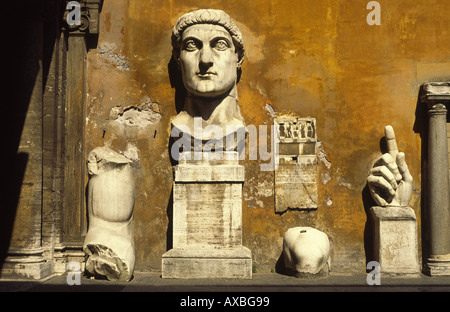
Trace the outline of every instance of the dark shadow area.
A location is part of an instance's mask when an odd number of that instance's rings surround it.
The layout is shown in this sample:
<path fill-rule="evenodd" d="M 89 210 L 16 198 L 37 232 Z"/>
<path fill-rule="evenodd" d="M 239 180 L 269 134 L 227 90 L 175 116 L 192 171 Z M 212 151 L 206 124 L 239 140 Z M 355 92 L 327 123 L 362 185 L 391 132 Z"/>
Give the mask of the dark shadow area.
<path fill-rule="evenodd" d="M 427 104 L 422 102 L 420 98 L 423 92 L 421 86 L 417 99 L 415 115 L 415 121 L 413 127 L 414 133 L 419 133 L 421 140 L 421 235 L 422 257 L 422 264 L 425 264 L 430 253 L 429 249 L 430 243 L 430 239 L 428 231 L 429 227 L 429 219 L 427 214 L 428 190 L 428 112 L 427 114 L 428 109 Z"/>
<path fill-rule="evenodd" d="M 175 59 L 172 56 L 168 64 L 168 71 L 171 87 L 175 89 L 175 106 L 177 114 L 183 110 L 186 94 L 186 90 L 183 83 L 180 69 Z"/>
<path fill-rule="evenodd" d="M 287 213 L 288 212 L 294 212 L 292 211 L 301 212 L 306 212 L 308 215 L 310 212 L 314 212 L 318 210 L 318 208 L 302 208 L 292 207 L 294 208 L 289 207 L 284 211 L 275 211 L 275 207 L 274 209 L 274 213 L 281 216 Z M 274 200 L 275 202 L 275 197 Z"/>
<path fill-rule="evenodd" d="M 88 176 L 88 181 L 86 184 L 84 195 L 85 205 L 85 212 L 86 227 L 86 231 L 90 230 L 89 229 L 89 224 L 90 220 L 89 215 L 89 182 L 90 176 Z M 86 233 L 87 235 L 87 232 Z"/>
<path fill-rule="evenodd" d="M 167 207 L 168 225 L 166 235 L 166 251 L 172 250 L 173 246 L 173 186 L 170 193 L 170 196 Z"/>
<path fill-rule="evenodd" d="M 366 264 L 371 261 L 375 260 L 374 257 L 374 224 L 372 216 L 370 210 L 372 206 L 377 206 L 370 193 L 368 185 L 366 184 L 362 192 L 362 198 L 365 214 L 366 212 L 366 221 L 364 229 L 364 245 Z"/>
<path fill-rule="evenodd" d="M 178 164 L 178 160 L 180 152 L 180 149 L 177 150 L 175 145 L 174 149 L 175 148 L 173 152 L 172 153 L 172 148 L 174 144 L 177 140 L 181 139 L 182 135 L 182 133 L 181 133 L 179 138 L 173 139 L 175 138 L 171 136 L 169 137 L 168 150 L 169 156 L 172 168 Z"/>
<path fill-rule="evenodd" d="M 275 272 L 282 275 L 292 276 L 293 275 L 291 271 L 286 268 L 284 260 L 284 251 L 282 251 L 275 265 Z"/>
<path fill-rule="evenodd" d="M 4 64 L 5 68 L 3 81 L 5 85 L 3 112 L 3 138 L 2 158 L 2 176 L 8 181 L 3 183 L 3 190 L 2 216 L 0 220 L 0 271 L 2 267 L 10 245 L 15 216 L 19 201 L 21 189 L 27 164 L 30 156 L 25 152 L 19 152 L 19 147 L 34 87 L 39 76 L 39 72 L 43 61 L 43 53 L 48 53 L 43 47 L 43 32 L 45 28 L 46 18 L 45 9 L 49 1 L 42 0 L 29 2 L 16 2 L 8 4 L 8 9 L 10 13 L 5 15 L 6 24 L 10 26 L 15 25 L 11 31 L 6 32 L 5 45 L 6 56 Z M 20 14 L 20 22 L 18 22 L 16 14 Z M 43 75 L 47 74 L 48 70 L 43 69 Z"/>
<path fill-rule="evenodd" d="M 99 38 L 98 34 L 90 34 L 89 36 L 85 36 L 86 46 L 86 52 L 87 52 L 91 49 L 97 49 L 98 45 L 98 38 Z"/>
<path fill-rule="evenodd" d="M 381 154 L 389 153 L 388 152 L 387 142 L 385 137 L 382 137 L 380 140 L 379 145 Z"/>
<path fill-rule="evenodd" d="M 186 94 L 186 90 L 182 81 L 181 72 L 177 63 L 175 59 L 171 56 L 168 66 L 168 71 L 171 87 L 175 89 L 175 106 L 177 114 L 183 110 Z M 168 224 L 166 235 L 166 251 L 172 250 L 173 246 L 173 188 L 172 186 L 166 212 L 167 212 Z M 176 155 L 172 155 L 172 147 L 176 141 L 181 138 L 176 138 L 176 140 L 170 135 L 168 146 L 169 159 L 170 159 L 172 168 L 178 164 L 178 157 L 179 153 Z"/>
<path fill-rule="evenodd" d="M 67 285 L 61 285 L 43 284 L 36 286 L 30 288 L 25 291 L 28 292 L 121 292 L 127 285 L 119 285 L 109 284 L 112 282 L 105 280 L 105 284 L 97 285 L 71 285 L 73 286 Z"/>
<path fill-rule="evenodd" d="M 2 208 L 2 216 L 0 219 L 0 273 L 3 266 L 4 261 L 7 255 L 8 250 L 10 246 L 16 211 L 18 205 L 21 188 L 27 163 L 29 157 L 27 153 L 19 153 L 12 155 L 10 154 L 11 146 L 6 149 L 7 153 L 8 161 L 2 165 L 4 167 L 2 171 L 4 173 L 4 177 L 8 177 L 8 183 L 4 183 L 2 188 L 4 192 Z"/>
<path fill-rule="evenodd" d="M 168 223 L 166 235 L 166 251 L 168 251 L 173 248 L 173 185 L 170 192 L 169 202 L 168 200 L 168 202 L 166 211 L 168 219 Z M 177 165 L 178 162 L 172 156 L 171 150 L 173 143 L 174 145 L 174 140 L 171 136 L 169 139 L 168 148 L 169 158 L 171 162 L 173 179 L 174 179 L 173 167 Z"/>
<path fill-rule="evenodd" d="M 116 286 L 118 285 L 114 285 L 115 281 L 110 281 L 106 276 L 98 274 L 93 274 L 85 270 L 85 271 L 81 273 L 82 278 L 89 279 L 90 281 L 94 280 L 96 281 L 103 282 L 110 284 L 114 284 L 111 286 Z M 130 279 L 127 283 L 128 283 L 133 281 L 135 277 L 134 274 L 133 274 Z M 125 283 L 123 282 L 118 282 L 121 283 Z M 67 285 L 70 286 L 72 285 Z M 107 285 L 110 286 L 112 285 Z"/>
<path fill-rule="evenodd" d="M 374 240 L 375 232 L 375 227 L 372 215 L 370 210 L 372 206 L 377 206 L 377 203 L 373 199 L 368 186 L 366 182 L 366 184 L 362 191 L 362 198 L 364 209 L 366 216 L 366 220 L 363 237 L 364 243 L 365 257 L 366 263 L 374 260 L 375 252 L 374 250 L 375 246 Z M 382 137 L 379 142 L 380 152 L 380 156 L 388 151 L 387 146 L 386 138 Z"/>

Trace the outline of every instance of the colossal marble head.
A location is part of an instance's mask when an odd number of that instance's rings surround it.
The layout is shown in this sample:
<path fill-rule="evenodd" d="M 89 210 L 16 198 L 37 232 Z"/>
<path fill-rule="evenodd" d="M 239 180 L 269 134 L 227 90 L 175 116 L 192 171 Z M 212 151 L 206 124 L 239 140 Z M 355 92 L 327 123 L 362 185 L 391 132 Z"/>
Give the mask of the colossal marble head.
<path fill-rule="evenodd" d="M 183 109 L 172 121 L 173 129 L 179 129 L 185 135 L 203 142 L 214 139 L 221 140 L 241 129 L 245 129 L 244 120 L 240 113 L 237 96 L 237 89 L 236 85 L 239 79 L 242 63 L 244 59 L 244 49 L 242 35 L 238 28 L 230 16 L 221 10 L 203 9 L 191 12 L 180 17 L 172 31 L 172 56 L 178 65 L 186 94 L 183 105 Z M 211 126 L 222 128 L 221 135 L 217 135 L 218 131 L 208 131 Z M 200 132 L 193 130 L 201 128 Z"/>
<path fill-rule="evenodd" d="M 242 35 L 238 28 L 229 15 L 220 10 L 204 9 L 188 13 L 182 16 L 173 28 L 172 35 L 173 56 L 180 68 L 184 85 L 188 94 L 200 97 L 219 97 L 230 91 L 236 85 L 239 70 L 244 58 L 244 51 Z"/>

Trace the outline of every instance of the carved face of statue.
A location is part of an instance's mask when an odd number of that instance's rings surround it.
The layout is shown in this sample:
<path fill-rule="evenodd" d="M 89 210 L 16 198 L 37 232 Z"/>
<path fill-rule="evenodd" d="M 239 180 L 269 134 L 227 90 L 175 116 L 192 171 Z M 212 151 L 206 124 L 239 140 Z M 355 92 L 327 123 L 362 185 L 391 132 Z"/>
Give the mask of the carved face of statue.
<path fill-rule="evenodd" d="M 219 25 L 207 24 L 197 24 L 188 27 L 184 31 L 181 38 L 181 46 L 179 58 L 183 81 L 186 89 L 191 95 L 202 97 L 217 97 L 222 95 L 231 90 L 236 83 L 237 78 L 238 56 L 231 36 L 225 28 Z"/>

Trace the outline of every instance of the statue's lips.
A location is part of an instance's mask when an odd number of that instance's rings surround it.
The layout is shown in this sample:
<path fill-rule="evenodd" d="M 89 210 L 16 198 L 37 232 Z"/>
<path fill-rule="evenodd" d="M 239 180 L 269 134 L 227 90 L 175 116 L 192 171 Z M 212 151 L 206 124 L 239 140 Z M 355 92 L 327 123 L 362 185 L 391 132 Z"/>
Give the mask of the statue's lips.
<path fill-rule="evenodd" d="M 196 76 L 201 79 L 209 79 L 215 76 L 217 76 L 217 73 L 213 72 L 208 72 L 206 73 L 196 73 Z"/>

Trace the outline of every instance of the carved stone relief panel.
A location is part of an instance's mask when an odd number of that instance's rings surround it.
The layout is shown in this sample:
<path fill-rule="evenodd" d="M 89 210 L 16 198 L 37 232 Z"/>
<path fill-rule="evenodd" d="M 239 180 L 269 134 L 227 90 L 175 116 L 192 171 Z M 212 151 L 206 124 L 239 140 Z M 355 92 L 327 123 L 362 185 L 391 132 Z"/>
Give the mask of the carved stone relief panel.
<path fill-rule="evenodd" d="M 315 118 L 277 118 L 274 122 L 278 132 L 277 138 L 279 147 L 277 160 L 278 164 L 275 171 L 275 212 L 282 213 L 290 209 L 316 209 L 318 200 L 317 171 L 316 140 L 316 122 Z"/>

